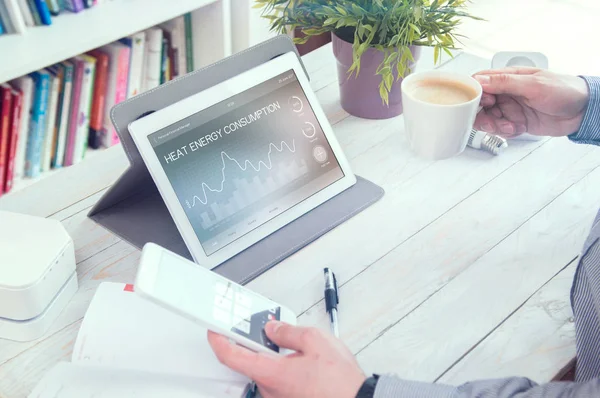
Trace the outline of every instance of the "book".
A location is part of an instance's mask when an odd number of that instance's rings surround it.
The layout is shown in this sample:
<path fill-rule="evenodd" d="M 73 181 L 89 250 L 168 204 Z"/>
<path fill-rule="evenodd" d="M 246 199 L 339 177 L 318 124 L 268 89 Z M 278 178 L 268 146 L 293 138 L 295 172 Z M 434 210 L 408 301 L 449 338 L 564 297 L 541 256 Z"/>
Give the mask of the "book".
<path fill-rule="evenodd" d="M 15 157 L 14 172 L 14 181 L 19 181 L 24 177 L 26 158 L 28 139 L 30 128 L 30 124 L 32 104 L 34 97 L 35 87 L 33 79 L 29 76 L 24 76 L 9 82 L 13 87 L 21 92 L 23 96 L 22 101 L 22 107 L 19 126 L 19 138 Z"/>
<path fill-rule="evenodd" d="M 109 147 L 119 143 L 119 138 L 114 127 L 111 122 L 110 117 L 110 108 L 126 99 L 129 69 L 130 48 L 120 42 L 116 42 L 102 47 L 101 50 L 109 54 L 108 82 L 107 91 L 107 97 L 105 105 L 105 109 L 103 128 L 103 145 Z"/>
<path fill-rule="evenodd" d="M 161 52 L 162 54 L 162 37 L 163 31 L 159 28 L 152 28 L 145 31 L 146 41 L 145 52 L 144 69 L 143 90 L 146 91 L 159 86 L 160 82 L 162 63 Z"/>
<path fill-rule="evenodd" d="M 31 11 L 36 26 L 40 26 L 42 25 L 42 21 L 36 5 L 35 0 L 27 0 L 28 5 Z"/>
<path fill-rule="evenodd" d="M 161 50 L 161 71 L 160 84 L 164 84 L 165 82 L 169 81 L 169 56 L 168 56 L 170 44 L 169 43 L 169 39 L 163 30 L 163 34 Z"/>
<path fill-rule="evenodd" d="M 19 141 L 19 135 L 21 119 L 21 115 L 23 95 L 20 91 L 12 89 L 12 109 L 13 107 L 11 118 L 11 132 L 9 136 L 8 152 L 6 170 L 6 174 L 4 188 L 4 192 L 6 193 L 10 192 L 13 186 L 15 166 L 15 159 L 18 141 Z"/>
<path fill-rule="evenodd" d="M 69 124 L 66 142 L 63 166 L 69 166 L 74 164 L 75 147 L 77 142 L 78 124 L 78 120 L 80 113 L 81 94 L 83 81 L 84 65 L 85 64 L 83 60 L 76 58 L 70 60 L 74 67 L 70 112 L 69 117 Z"/>
<path fill-rule="evenodd" d="M 84 5 L 83 0 L 62 0 L 63 2 L 63 8 L 71 12 L 77 13 L 81 11 L 85 8 Z"/>
<path fill-rule="evenodd" d="M 3 25 L 4 34 L 5 33 L 16 33 L 16 29 L 10 17 L 7 6 L 6 5 L 3 1 L 0 1 L 0 20 Z"/>
<path fill-rule="evenodd" d="M 160 25 L 163 30 L 170 33 L 171 39 L 171 45 L 173 56 L 173 66 L 172 77 L 175 78 L 187 74 L 187 56 L 185 28 L 185 18 L 182 16 Z"/>
<path fill-rule="evenodd" d="M 95 74 L 96 59 L 88 55 L 83 55 L 76 57 L 79 60 L 83 61 L 83 75 L 81 89 L 79 109 L 79 115 L 77 118 L 77 131 L 73 156 L 73 164 L 80 162 L 84 158 L 87 148 L 89 132 L 89 121 L 91 108 Z"/>
<path fill-rule="evenodd" d="M 218 361 L 211 349 L 206 338 L 206 329 L 183 317 L 179 316 L 136 295 L 132 286 L 120 283 L 103 282 L 98 287 L 85 315 L 75 342 L 70 362 L 61 362 L 44 375 L 30 396 L 38 398 L 70 397 L 87 398 L 100 396 L 113 397 L 175 398 L 230 397 L 245 397 L 251 380 L 227 368 Z"/>
<path fill-rule="evenodd" d="M 12 98 L 12 87 L 5 83 L 0 85 L 0 197 L 4 192 L 4 185 L 8 160 L 9 144 L 9 137 L 11 132 Z"/>
<path fill-rule="evenodd" d="M 58 0 L 45 0 L 46 3 L 51 14 L 52 15 L 57 16 L 60 14 L 61 8 Z"/>
<path fill-rule="evenodd" d="M 51 15 L 47 4 L 45 0 L 34 0 L 36 8 L 40 17 L 41 23 L 44 25 L 51 25 L 52 23 Z"/>
<path fill-rule="evenodd" d="M 44 138 L 44 132 L 48 102 L 50 77 L 47 71 L 41 71 L 33 72 L 31 75 L 35 83 L 35 91 L 31 114 L 31 118 L 27 143 L 27 149 L 25 167 L 25 176 L 34 178 L 39 176 L 41 169 L 41 160 Z"/>
<path fill-rule="evenodd" d="M 20 9 L 25 22 L 26 26 L 31 27 L 35 26 L 36 25 L 30 8 L 28 4 L 27 0 L 18 0 L 19 6 Z"/>
<path fill-rule="evenodd" d="M 92 106 L 90 118 L 88 140 L 89 147 L 96 150 L 102 146 L 102 131 L 104 119 L 107 85 L 109 58 L 108 54 L 99 50 L 92 50 L 89 54 L 96 59 L 96 73 L 93 94 Z"/>
<path fill-rule="evenodd" d="M 63 80 L 59 99 L 59 108 L 57 114 L 56 126 L 57 130 L 54 154 L 52 160 L 52 167 L 59 168 L 63 166 L 64 158 L 69 127 L 71 106 L 72 88 L 73 81 L 74 67 L 72 63 L 66 61 L 56 66 L 62 71 Z"/>
<path fill-rule="evenodd" d="M 50 76 L 48 103 L 48 109 L 47 113 L 43 147 L 42 151 L 41 168 L 41 172 L 46 172 L 50 170 L 51 166 L 53 144 L 55 140 L 54 136 L 55 132 L 55 126 L 58 104 L 58 99 L 60 83 L 61 83 L 56 75 L 51 70 L 46 69 Z"/>
<path fill-rule="evenodd" d="M 130 53 L 129 72 L 128 81 L 127 98 L 130 98 L 140 93 L 142 88 L 142 83 L 144 60 L 145 36 L 144 32 L 139 32 L 121 40 L 121 42 L 130 48 Z"/>
<path fill-rule="evenodd" d="M 54 165 L 56 154 L 57 145 L 58 137 L 58 126 L 60 122 L 61 112 L 61 104 L 63 97 L 62 91 L 64 86 L 63 82 L 64 80 L 64 70 L 59 63 L 46 68 L 58 80 L 58 87 L 57 106 L 55 120 L 53 124 L 52 141 L 50 151 L 50 167 L 54 169 Z"/>
<path fill-rule="evenodd" d="M 4 24 L 3 26 L 1 15 L 0 17 L 0 35 L 4 34 L 5 32 L 5 31 Z"/>
<path fill-rule="evenodd" d="M 194 71 L 194 63 L 193 40 L 192 23 L 191 12 L 184 15 L 185 36 L 186 40 L 186 49 L 187 71 L 188 73 Z"/>
<path fill-rule="evenodd" d="M 16 33 L 21 34 L 25 33 L 27 28 L 24 17 L 17 0 L 6 0 L 5 4 L 8 14 Z"/>

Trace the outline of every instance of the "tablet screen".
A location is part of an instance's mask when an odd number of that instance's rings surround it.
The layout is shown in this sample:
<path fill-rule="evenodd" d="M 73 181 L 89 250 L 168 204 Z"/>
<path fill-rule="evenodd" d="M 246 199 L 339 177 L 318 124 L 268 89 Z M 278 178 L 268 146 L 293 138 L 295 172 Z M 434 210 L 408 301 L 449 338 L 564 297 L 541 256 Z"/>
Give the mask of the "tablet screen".
<path fill-rule="evenodd" d="M 286 72 L 152 134 L 148 138 L 207 256 L 212 254 L 342 178 L 344 174 L 337 160 L 293 70 Z"/>

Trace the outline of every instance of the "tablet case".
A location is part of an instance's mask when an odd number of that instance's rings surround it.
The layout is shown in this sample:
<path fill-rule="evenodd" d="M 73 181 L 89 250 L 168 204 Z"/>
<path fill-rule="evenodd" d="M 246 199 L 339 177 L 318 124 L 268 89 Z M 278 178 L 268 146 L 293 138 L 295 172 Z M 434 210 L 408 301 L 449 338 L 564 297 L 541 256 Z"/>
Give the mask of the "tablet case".
<path fill-rule="evenodd" d="M 201 69 L 178 78 L 134 97 L 115 106 L 111 111 L 111 119 L 130 163 L 129 167 L 89 212 L 89 217 L 124 240 L 141 249 L 145 243 L 152 242 L 188 258 L 192 258 L 128 131 L 129 123 L 152 112 L 165 107 L 268 61 L 291 50 L 297 54 L 305 71 L 304 64 L 289 36 L 281 35 Z M 380 199 L 384 193 L 382 188 L 358 176 L 355 185 L 213 269 L 218 273 L 238 283 L 245 284 L 273 266 Z"/>

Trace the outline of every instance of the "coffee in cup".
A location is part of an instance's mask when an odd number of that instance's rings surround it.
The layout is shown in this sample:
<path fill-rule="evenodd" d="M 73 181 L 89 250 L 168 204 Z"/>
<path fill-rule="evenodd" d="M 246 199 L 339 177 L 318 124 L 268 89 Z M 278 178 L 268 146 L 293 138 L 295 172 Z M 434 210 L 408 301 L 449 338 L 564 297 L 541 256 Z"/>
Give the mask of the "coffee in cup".
<path fill-rule="evenodd" d="M 477 97 L 477 91 L 472 87 L 457 81 L 445 79 L 430 78 L 415 82 L 409 89 L 411 94 L 414 98 L 427 103 L 442 105 L 455 105 L 465 103 L 470 101 Z"/>
<path fill-rule="evenodd" d="M 464 151 L 478 111 L 483 90 L 479 82 L 470 76 L 452 72 L 435 70 L 410 75 L 404 79 L 401 86 L 405 129 L 411 148 L 415 153 L 425 158 L 435 160 L 445 159 L 459 154 Z"/>

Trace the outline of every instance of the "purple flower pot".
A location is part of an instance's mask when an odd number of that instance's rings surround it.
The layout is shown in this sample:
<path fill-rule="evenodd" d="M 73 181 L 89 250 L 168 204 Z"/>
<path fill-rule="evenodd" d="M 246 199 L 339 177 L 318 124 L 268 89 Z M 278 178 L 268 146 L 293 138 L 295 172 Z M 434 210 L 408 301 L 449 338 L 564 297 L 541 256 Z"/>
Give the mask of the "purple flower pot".
<path fill-rule="evenodd" d="M 383 103 L 379 91 L 379 85 L 381 81 L 381 76 L 376 74 L 377 69 L 383 60 L 384 52 L 369 47 L 362 55 L 360 71 L 358 76 L 353 75 L 349 77 L 348 71 L 353 62 L 353 55 L 352 44 L 341 39 L 337 35 L 332 34 L 333 51 L 337 61 L 338 78 L 340 89 L 341 104 L 343 109 L 350 114 L 358 117 L 372 119 L 386 119 L 402 114 L 401 80 L 395 81 L 389 94 L 389 106 Z M 414 45 L 411 49 L 414 60 L 418 61 L 421 48 Z M 394 67 L 394 77 L 398 76 Z M 415 64 L 410 64 L 412 70 Z"/>

